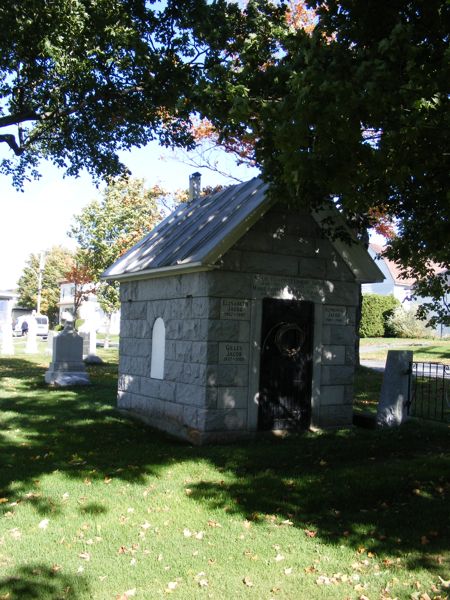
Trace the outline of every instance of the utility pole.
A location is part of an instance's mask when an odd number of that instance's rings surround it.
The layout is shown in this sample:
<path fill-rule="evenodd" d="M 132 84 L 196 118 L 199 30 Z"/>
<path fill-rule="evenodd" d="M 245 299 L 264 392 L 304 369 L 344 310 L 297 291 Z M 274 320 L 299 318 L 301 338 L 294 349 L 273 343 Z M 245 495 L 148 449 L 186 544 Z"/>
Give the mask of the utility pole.
<path fill-rule="evenodd" d="M 38 283 L 37 306 L 37 312 L 38 316 L 40 314 L 41 302 L 42 284 L 43 274 L 45 263 L 45 252 L 41 251 L 39 260 Z"/>

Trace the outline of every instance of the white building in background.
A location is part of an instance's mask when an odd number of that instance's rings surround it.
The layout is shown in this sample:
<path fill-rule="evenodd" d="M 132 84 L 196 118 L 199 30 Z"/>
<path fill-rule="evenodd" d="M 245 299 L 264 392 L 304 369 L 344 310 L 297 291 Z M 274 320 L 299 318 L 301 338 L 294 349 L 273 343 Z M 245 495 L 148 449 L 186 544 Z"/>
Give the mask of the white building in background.
<path fill-rule="evenodd" d="M 92 291 L 92 286 L 88 284 L 83 287 L 86 292 L 78 312 L 79 318 L 87 322 L 93 323 L 97 332 L 104 333 L 108 330 L 108 317 L 101 308 L 96 296 Z M 60 323 L 73 319 L 74 309 L 75 284 L 73 282 L 63 281 L 60 285 L 59 318 Z M 109 329 L 109 334 L 118 335 L 120 330 L 120 310 L 112 314 Z"/>
<path fill-rule="evenodd" d="M 412 292 L 412 288 L 415 281 L 413 278 L 403 279 L 400 276 L 400 268 L 392 261 L 384 257 L 379 256 L 383 250 L 382 246 L 370 243 L 368 251 L 370 255 L 385 277 L 384 282 L 362 284 L 362 293 L 366 294 L 370 293 L 382 295 L 392 295 L 399 300 L 403 307 L 409 310 L 414 303 L 410 299 Z"/>
<path fill-rule="evenodd" d="M 370 243 L 368 251 L 385 278 L 383 282 L 362 284 L 362 293 L 367 294 L 392 295 L 399 300 L 405 310 L 409 310 L 432 300 L 430 297 L 417 297 L 415 300 L 411 299 L 413 286 L 415 282 L 414 278 L 403 279 L 400 275 L 401 271 L 398 265 L 394 262 L 385 257 L 380 257 L 380 253 L 385 249 L 382 246 Z M 450 336 L 450 327 L 438 326 L 437 331 L 440 336 Z M 441 271 L 437 267 L 436 272 Z"/>

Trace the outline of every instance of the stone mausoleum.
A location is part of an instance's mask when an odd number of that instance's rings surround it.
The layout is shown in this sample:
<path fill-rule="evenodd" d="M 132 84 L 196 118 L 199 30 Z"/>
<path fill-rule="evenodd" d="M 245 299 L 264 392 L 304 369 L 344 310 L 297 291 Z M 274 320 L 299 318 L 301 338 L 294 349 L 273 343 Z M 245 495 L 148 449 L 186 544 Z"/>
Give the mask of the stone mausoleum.
<path fill-rule="evenodd" d="M 362 245 L 329 240 L 323 234 L 321 223 L 325 218 L 341 219 L 337 211 L 309 214 L 269 199 L 266 184 L 256 178 L 205 197 L 198 197 L 176 210 L 106 271 L 102 277 L 121 283 L 121 323 L 118 407 L 156 427 L 194 443 L 222 441 L 266 431 L 347 426 L 352 422 L 353 381 L 355 362 L 355 322 L 360 283 L 383 280 L 383 276 Z"/>

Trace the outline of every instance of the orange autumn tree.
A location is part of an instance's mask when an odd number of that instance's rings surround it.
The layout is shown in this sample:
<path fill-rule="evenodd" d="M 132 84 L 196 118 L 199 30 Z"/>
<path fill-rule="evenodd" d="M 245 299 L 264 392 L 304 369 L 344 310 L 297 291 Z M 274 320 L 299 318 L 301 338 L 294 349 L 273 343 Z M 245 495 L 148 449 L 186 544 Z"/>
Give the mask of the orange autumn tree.
<path fill-rule="evenodd" d="M 206 116 L 198 116 L 191 119 L 190 133 L 196 145 L 190 152 L 179 150 L 177 154 L 181 161 L 197 169 L 207 169 L 227 177 L 232 180 L 241 181 L 235 174 L 221 167 L 219 151 L 223 151 L 235 158 L 237 165 L 245 165 L 249 167 L 256 167 L 255 146 L 257 142 L 257 137 L 254 131 L 248 128 L 237 135 L 228 131 L 218 130 Z M 316 21 L 316 14 L 314 10 L 308 7 L 304 0 L 291 0 L 288 4 L 284 14 L 283 24 L 287 33 L 298 30 L 304 31 L 307 35 L 311 35 L 315 27 Z M 270 58 L 266 63 L 261 65 L 257 68 L 263 71 L 272 63 Z M 238 68 L 239 58 L 236 54 L 236 68 Z"/>
<path fill-rule="evenodd" d="M 100 280 L 101 273 L 151 230 L 162 219 L 161 204 L 168 201 L 168 194 L 158 186 L 146 187 L 144 179 L 128 178 L 111 179 L 103 192 L 101 199 L 92 200 L 75 218 L 68 235 L 77 242 L 79 249 L 78 255 L 80 259 L 75 275 L 80 283 L 84 280 L 85 286 L 90 278 L 100 305 L 110 321 L 112 314 L 120 308 L 118 285 L 107 283 Z"/>
<path fill-rule="evenodd" d="M 78 317 L 79 310 L 83 302 L 86 301 L 88 296 L 96 292 L 96 285 L 94 282 L 94 276 L 90 268 L 86 263 L 86 258 L 82 250 L 78 250 L 75 255 L 72 263 L 70 267 L 66 272 L 64 276 L 67 281 L 74 284 L 74 301 L 73 306 L 74 324 Z"/>

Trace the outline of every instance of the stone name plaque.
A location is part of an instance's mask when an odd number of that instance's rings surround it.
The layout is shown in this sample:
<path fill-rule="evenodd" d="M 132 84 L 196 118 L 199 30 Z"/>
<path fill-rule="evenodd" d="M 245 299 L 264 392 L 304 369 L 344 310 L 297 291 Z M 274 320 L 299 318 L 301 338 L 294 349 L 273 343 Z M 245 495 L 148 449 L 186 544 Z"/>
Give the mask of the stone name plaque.
<path fill-rule="evenodd" d="M 222 298 L 220 308 L 220 319 L 226 319 L 245 320 L 249 319 L 249 301 L 246 299 L 242 299 Z"/>
<path fill-rule="evenodd" d="M 223 342 L 219 344 L 219 364 L 248 364 L 248 344 L 243 343 Z"/>
<path fill-rule="evenodd" d="M 347 325 L 347 312 L 346 307 L 338 306 L 325 306 L 324 308 L 323 323 L 326 325 Z"/>

